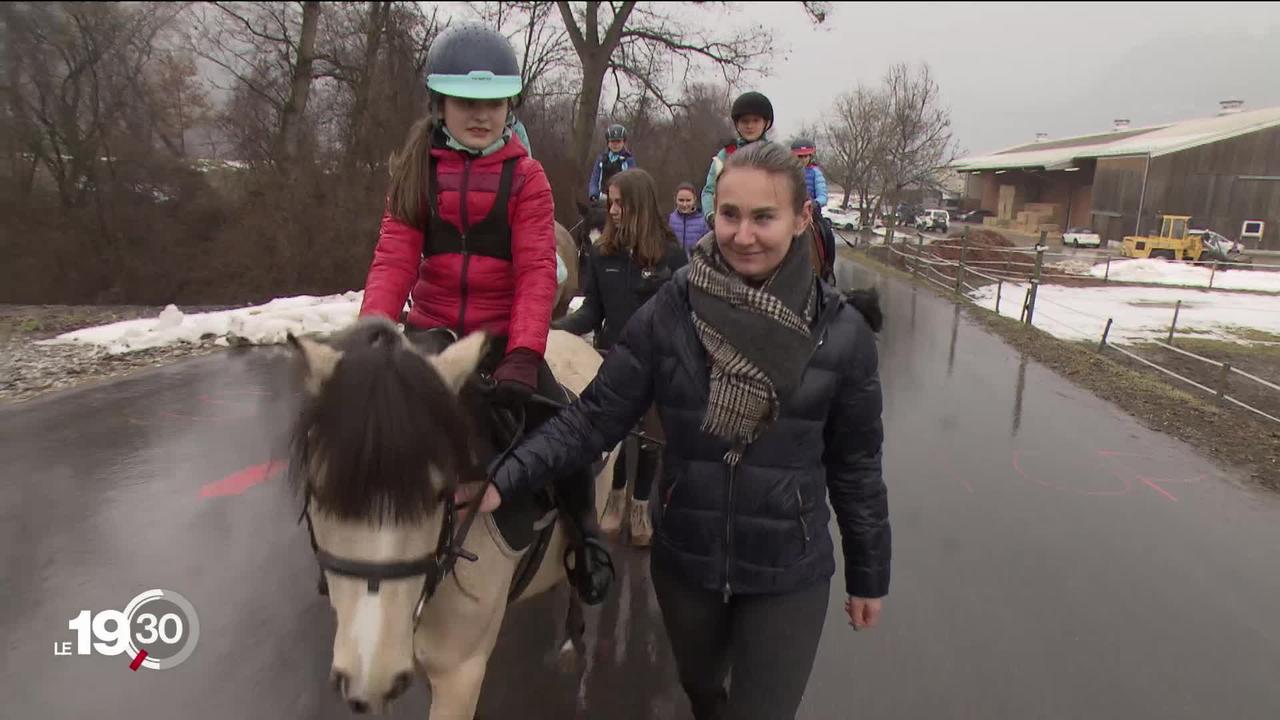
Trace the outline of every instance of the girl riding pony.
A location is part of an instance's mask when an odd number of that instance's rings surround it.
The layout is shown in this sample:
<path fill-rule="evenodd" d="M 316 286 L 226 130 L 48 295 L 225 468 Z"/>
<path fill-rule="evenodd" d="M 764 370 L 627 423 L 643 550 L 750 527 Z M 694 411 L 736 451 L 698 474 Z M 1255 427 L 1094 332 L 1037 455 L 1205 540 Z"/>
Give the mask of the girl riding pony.
<path fill-rule="evenodd" d="M 542 166 L 531 157 L 511 128 L 513 99 L 522 91 L 519 61 L 503 35 L 481 24 L 468 23 L 452 26 L 435 39 L 428 56 L 426 84 L 430 92 L 429 114 L 412 128 L 404 148 L 393 160 L 392 179 L 380 234 L 367 277 L 360 315 L 380 315 L 399 321 L 407 297 L 412 304 L 405 322 L 408 331 L 446 328 L 460 337 L 479 330 L 502 339 L 480 368 L 493 377 L 499 401 L 524 408 L 527 427 L 547 417 L 542 405 L 527 403 L 534 394 L 561 401 L 566 399 L 543 358 L 557 286 L 552 192 Z M 603 601 L 612 573 L 607 552 L 600 542 L 591 482 L 574 482 L 560 498 L 563 509 L 575 521 L 581 538 L 571 576 L 585 603 Z"/>

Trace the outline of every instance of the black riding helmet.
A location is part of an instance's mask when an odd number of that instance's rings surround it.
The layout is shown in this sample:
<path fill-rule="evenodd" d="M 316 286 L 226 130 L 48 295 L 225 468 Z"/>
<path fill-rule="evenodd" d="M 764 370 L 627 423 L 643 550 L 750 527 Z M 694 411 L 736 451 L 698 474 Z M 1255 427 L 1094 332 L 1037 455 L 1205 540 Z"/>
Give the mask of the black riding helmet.
<path fill-rule="evenodd" d="M 736 123 L 743 115 L 754 114 L 760 116 L 766 121 L 766 131 L 772 128 L 774 121 L 774 111 L 770 100 L 763 94 L 753 91 L 749 91 L 739 96 L 733 103 L 731 113 L 732 120 Z"/>
<path fill-rule="evenodd" d="M 480 23 L 462 23 L 448 27 L 431 44 L 426 63 L 426 86 L 434 93 L 462 98 L 479 99 L 511 98 L 519 95 L 522 88 L 520 68 L 516 55 L 510 44 L 502 34 Z"/>
<path fill-rule="evenodd" d="M 612 124 L 607 129 L 605 135 L 606 141 L 619 140 L 627 140 L 627 130 L 622 124 Z"/>

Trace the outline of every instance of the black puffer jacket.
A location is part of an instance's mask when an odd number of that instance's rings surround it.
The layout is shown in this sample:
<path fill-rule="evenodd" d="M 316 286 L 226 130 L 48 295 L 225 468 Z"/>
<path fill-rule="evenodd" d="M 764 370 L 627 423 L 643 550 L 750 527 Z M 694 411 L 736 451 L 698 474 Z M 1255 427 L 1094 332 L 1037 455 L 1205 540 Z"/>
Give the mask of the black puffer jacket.
<path fill-rule="evenodd" d="M 632 260 L 630 253 L 601 254 L 595 244 L 591 247 L 583 284 L 585 298 L 582 307 L 576 312 L 553 323 L 553 327 L 581 335 L 595 330 L 594 340 L 596 347 L 603 350 L 611 348 L 632 316 L 669 280 L 677 270 L 687 264 L 686 255 L 680 247 L 672 244 L 663 262 L 654 268 L 645 270 Z"/>
<path fill-rule="evenodd" d="M 667 439 L 661 481 L 654 497 L 654 557 L 702 588 L 730 593 L 757 594 L 787 593 L 830 578 L 835 569 L 826 496 L 834 506 L 843 541 L 847 593 L 872 599 L 887 594 L 891 552 L 886 489 L 881 476 L 882 406 L 875 336 L 861 313 L 825 284 L 815 328 L 820 340 L 794 396 L 784 399 L 779 419 L 752 444 L 732 471 L 723 459 L 730 445 L 700 430 L 709 395 L 709 361 L 692 325 L 687 273 L 684 269 L 635 315 L 580 400 L 528 437 L 499 470 L 495 481 L 503 497 L 510 497 L 588 463 L 623 439 L 651 404 L 656 402 Z"/>

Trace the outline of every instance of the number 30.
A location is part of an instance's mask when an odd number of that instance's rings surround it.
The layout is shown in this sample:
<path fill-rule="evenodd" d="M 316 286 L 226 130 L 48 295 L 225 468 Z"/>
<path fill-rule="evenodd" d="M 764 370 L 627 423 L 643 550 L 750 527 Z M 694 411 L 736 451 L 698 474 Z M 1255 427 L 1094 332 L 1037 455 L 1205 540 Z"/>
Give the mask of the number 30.
<path fill-rule="evenodd" d="M 168 613 L 159 619 L 153 614 L 147 613 L 139 616 L 139 620 L 143 623 L 144 632 L 138 635 L 137 642 L 144 644 L 152 644 L 158 639 L 167 644 L 175 644 L 183 637 L 183 626 L 182 619 L 174 613 Z M 172 621 L 173 632 L 171 634 L 165 631 L 170 626 L 168 621 Z"/>

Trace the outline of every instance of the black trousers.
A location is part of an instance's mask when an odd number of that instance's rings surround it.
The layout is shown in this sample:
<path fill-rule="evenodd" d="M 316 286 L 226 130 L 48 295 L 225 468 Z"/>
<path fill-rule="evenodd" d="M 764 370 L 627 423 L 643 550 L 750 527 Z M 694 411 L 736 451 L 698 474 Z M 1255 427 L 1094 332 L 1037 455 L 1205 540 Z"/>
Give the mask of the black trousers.
<path fill-rule="evenodd" d="M 695 720 L 786 720 L 794 718 L 808 682 L 825 619 L 830 591 L 829 581 L 785 595 L 735 595 L 726 604 L 722 594 L 697 588 L 651 559 L 651 575 L 682 685 L 691 703 Z M 731 683 L 726 689 L 726 680 L 731 674 Z"/>

